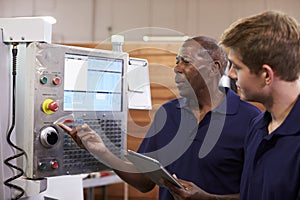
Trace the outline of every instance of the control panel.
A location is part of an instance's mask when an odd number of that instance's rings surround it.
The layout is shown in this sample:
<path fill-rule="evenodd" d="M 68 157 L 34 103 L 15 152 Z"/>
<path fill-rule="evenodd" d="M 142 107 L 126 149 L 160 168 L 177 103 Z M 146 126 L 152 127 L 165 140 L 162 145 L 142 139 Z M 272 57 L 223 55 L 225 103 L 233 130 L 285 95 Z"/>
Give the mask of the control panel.
<path fill-rule="evenodd" d="M 81 124 L 86 123 L 100 135 L 108 148 L 118 157 L 123 158 L 126 147 L 127 115 L 127 92 L 126 71 L 128 60 L 128 54 L 126 53 L 101 50 L 43 43 L 31 43 L 26 48 L 26 53 L 23 66 L 18 66 L 17 105 L 16 142 L 26 151 L 26 158 L 17 161 L 23 167 L 27 177 L 34 179 L 53 176 L 94 172 L 105 170 L 109 168 L 96 159 L 87 151 L 78 147 L 71 137 L 55 124 L 60 121 L 73 128 Z"/>

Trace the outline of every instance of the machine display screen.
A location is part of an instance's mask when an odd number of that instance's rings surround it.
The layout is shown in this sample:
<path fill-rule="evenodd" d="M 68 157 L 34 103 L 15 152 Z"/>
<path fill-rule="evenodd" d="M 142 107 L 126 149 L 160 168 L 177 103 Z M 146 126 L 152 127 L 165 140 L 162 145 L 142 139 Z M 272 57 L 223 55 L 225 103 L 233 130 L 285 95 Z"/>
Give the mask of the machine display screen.
<path fill-rule="evenodd" d="M 122 111 L 122 85 L 123 67 L 124 61 L 120 59 L 109 58 L 84 55 L 72 54 L 66 53 L 65 56 L 64 79 L 64 111 Z"/>

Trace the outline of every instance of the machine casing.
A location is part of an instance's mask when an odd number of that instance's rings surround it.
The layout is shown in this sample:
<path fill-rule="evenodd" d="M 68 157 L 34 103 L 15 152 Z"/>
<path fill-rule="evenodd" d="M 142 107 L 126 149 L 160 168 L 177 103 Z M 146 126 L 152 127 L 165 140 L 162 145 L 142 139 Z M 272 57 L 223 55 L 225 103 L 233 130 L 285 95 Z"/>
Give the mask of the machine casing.
<path fill-rule="evenodd" d="M 69 135 L 64 132 L 60 127 L 54 123 L 60 119 L 72 128 L 81 124 L 86 123 L 99 134 L 100 134 L 106 145 L 114 154 L 121 158 L 123 157 L 126 147 L 127 111 L 127 83 L 125 73 L 127 69 L 128 57 L 127 53 L 77 47 L 36 42 L 33 42 L 26 46 L 25 54 L 18 65 L 17 103 L 16 136 L 17 144 L 25 150 L 27 156 L 18 159 L 18 165 L 23 167 L 27 177 L 37 179 L 45 177 L 69 174 L 77 174 L 93 172 L 104 170 L 109 168 L 96 159 L 87 151 L 79 148 Z M 96 75 L 95 88 L 100 87 L 104 90 L 106 86 L 103 82 L 102 77 L 106 77 L 105 73 L 116 74 L 120 79 L 120 83 L 115 83 L 117 90 L 116 94 L 112 91 L 102 91 L 94 95 L 96 100 L 106 98 L 107 94 L 114 102 L 110 102 L 112 106 L 104 109 L 96 102 L 92 102 L 96 105 L 89 105 L 75 106 L 77 97 L 77 93 L 66 97 L 67 92 L 66 85 L 66 77 L 72 81 L 71 76 L 74 76 L 74 84 L 85 85 L 85 81 L 89 81 L 92 75 Z M 74 63 L 77 55 L 79 59 L 87 59 L 82 61 L 83 67 L 73 75 L 65 73 L 72 73 L 73 69 L 69 67 L 66 71 L 66 60 L 68 55 L 74 55 Z M 101 69 L 97 69 L 98 59 L 105 59 L 112 62 L 122 63 L 122 69 L 115 71 L 109 66 L 100 66 Z M 90 100 L 86 101 L 90 96 L 91 90 L 81 91 L 83 102 L 91 103 Z M 67 107 L 70 103 L 66 104 L 70 99 L 74 101 L 74 107 Z M 74 85 L 74 88 L 79 88 L 83 86 Z M 92 74 L 90 70 L 95 70 Z"/>

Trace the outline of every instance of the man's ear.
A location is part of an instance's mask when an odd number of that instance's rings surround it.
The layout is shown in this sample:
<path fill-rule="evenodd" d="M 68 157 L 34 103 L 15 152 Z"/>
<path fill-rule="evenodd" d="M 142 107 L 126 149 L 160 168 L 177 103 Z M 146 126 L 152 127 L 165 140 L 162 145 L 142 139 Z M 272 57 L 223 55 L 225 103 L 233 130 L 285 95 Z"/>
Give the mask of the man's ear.
<path fill-rule="evenodd" d="M 221 66 L 220 62 L 218 61 L 214 61 L 214 62 L 216 69 L 220 70 Z"/>
<path fill-rule="evenodd" d="M 214 67 L 212 67 L 210 72 L 210 76 L 215 76 L 215 74 L 220 72 L 221 64 L 220 65 L 219 61 L 214 61 Z"/>
<path fill-rule="evenodd" d="M 266 64 L 265 63 L 262 67 L 262 77 L 264 80 L 266 85 L 270 85 L 272 82 L 274 78 L 274 72 L 271 66 L 270 66 Z"/>

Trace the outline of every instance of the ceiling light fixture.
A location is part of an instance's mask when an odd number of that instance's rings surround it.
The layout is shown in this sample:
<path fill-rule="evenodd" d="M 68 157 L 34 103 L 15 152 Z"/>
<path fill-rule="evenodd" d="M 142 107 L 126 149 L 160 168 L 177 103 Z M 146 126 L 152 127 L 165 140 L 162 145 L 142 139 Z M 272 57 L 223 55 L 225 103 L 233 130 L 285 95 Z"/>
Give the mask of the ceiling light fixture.
<path fill-rule="evenodd" d="M 143 36 L 143 41 L 148 42 L 182 42 L 188 39 L 190 37 L 188 36 Z"/>

